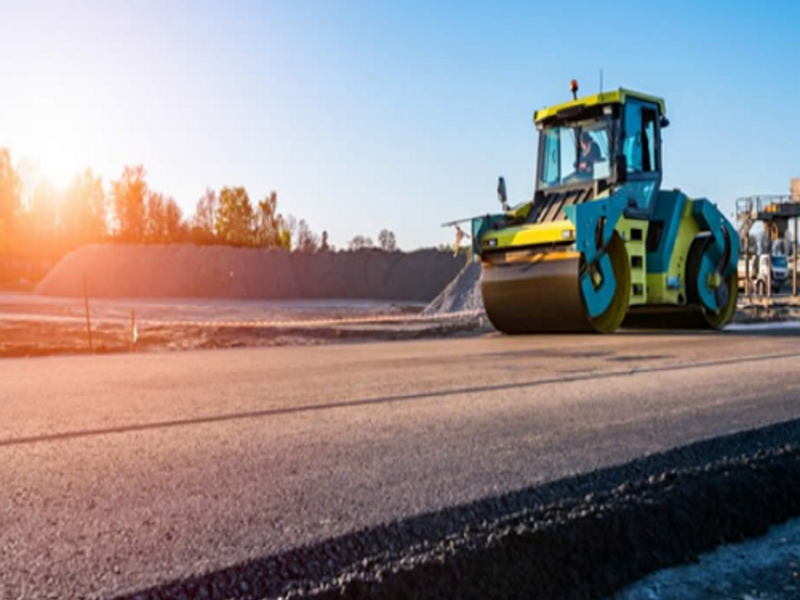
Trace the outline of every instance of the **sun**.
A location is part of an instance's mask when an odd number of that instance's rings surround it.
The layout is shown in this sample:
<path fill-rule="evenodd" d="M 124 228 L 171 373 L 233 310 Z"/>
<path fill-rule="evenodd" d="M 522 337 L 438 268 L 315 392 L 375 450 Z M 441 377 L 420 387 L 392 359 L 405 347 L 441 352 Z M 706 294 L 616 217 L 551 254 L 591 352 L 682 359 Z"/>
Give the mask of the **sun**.
<path fill-rule="evenodd" d="M 64 189 L 69 185 L 80 170 L 80 163 L 74 152 L 72 152 L 56 142 L 52 142 L 46 144 L 33 159 L 37 166 L 42 177 L 58 188 Z"/>
<path fill-rule="evenodd" d="M 21 119 L 19 128 L 15 131 L 8 132 L 7 144 L 17 160 L 33 166 L 38 179 L 46 180 L 57 188 L 63 189 L 69 186 L 77 174 L 87 167 L 92 157 L 92 146 L 97 142 L 93 137 L 92 128 L 74 118 L 75 116 L 51 107 L 48 111 L 36 111 L 32 110 Z"/>

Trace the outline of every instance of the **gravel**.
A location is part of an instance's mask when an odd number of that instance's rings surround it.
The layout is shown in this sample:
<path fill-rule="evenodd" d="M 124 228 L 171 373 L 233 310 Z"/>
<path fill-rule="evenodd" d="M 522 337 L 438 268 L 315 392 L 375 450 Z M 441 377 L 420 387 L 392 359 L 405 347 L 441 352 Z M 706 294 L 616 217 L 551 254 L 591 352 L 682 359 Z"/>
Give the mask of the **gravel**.
<path fill-rule="evenodd" d="M 800 595 L 800 519 L 795 519 L 786 524 L 772 528 L 767 535 L 741 543 L 724 546 L 712 552 L 702 555 L 697 563 L 660 571 L 629 587 L 612 600 L 706 600 L 710 599 L 765 600 L 796 600 Z"/>
<path fill-rule="evenodd" d="M 55 266 L 36 288 L 36 293 L 53 296 L 82 296 L 84 277 L 91 297 L 194 297 L 284 299 L 333 298 L 362 298 L 428 302 L 437 295 L 458 272 L 462 263 L 450 253 L 433 250 L 421 250 L 408 253 L 383 251 L 372 249 L 358 251 L 306 253 L 184 244 L 153 245 L 91 244 L 70 253 Z"/>
<path fill-rule="evenodd" d="M 483 306 L 480 283 L 481 269 L 480 263 L 469 261 L 461 270 L 452 281 L 423 311 L 424 316 L 433 316 L 465 311 L 482 310 Z"/>

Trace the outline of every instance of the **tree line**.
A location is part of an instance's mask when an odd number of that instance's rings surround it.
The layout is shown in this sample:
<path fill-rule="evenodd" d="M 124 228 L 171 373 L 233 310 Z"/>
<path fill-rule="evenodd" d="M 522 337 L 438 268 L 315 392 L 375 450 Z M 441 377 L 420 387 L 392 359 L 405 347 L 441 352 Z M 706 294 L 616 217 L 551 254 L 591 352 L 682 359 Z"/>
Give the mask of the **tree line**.
<path fill-rule="evenodd" d="M 185 218 L 175 199 L 152 189 L 146 181 L 147 174 L 143 166 L 126 166 L 121 175 L 105 188 L 100 178 L 89 169 L 77 175 L 66 190 L 59 191 L 47 182 L 41 182 L 32 190 L 24 190 L 20 176 L 12 164 L 10 151 L 0 148 L 0 251 L 8 250 L 9 241 L 37 247 L 58 245 L 56 253 L 60 254 L 86 243 L 114 241 L 129 243 L 169 243 L 222 244 L 240 247 L 295 250 L 305 252 L 332 251 L 327 232 L 313 233 L 307 221 L 279 213 L 277 194 L 274 190 L 253 202 L 243 186 L 224 187 L 218 192 L 210 188 L 199 198 L 193 217 Z M 358 235 L 346 245 L 351 250 L 377 247 L 386 251 L 397 251 L 394 233 L 384 229 L 378 236 L 377 246 L 369 237 Z"/>

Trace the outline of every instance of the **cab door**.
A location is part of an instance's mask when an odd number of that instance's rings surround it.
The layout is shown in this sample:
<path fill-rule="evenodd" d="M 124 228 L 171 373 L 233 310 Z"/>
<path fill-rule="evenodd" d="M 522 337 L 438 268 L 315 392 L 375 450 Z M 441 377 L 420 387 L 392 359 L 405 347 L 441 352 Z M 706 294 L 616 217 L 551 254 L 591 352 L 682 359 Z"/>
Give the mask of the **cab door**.
<path fill-rule="evenodd" d="M 626 102 L 623 122 L 622 151 L 626 159 L 626 188 L 631 196 L 636 201 L 638 212 L 645 216 L 650 214 L 654 198 L 660 187 L 662 177 L 660 125 L 659 109 L 656 104 L 638 100 L 630 99 Z"/>

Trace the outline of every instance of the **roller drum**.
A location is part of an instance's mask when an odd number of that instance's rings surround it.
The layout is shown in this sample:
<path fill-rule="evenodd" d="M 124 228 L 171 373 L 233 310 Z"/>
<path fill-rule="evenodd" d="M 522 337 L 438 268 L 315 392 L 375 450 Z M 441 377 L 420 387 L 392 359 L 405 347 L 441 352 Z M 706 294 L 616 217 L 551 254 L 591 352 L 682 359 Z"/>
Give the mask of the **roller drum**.
<path fill-rule="evenodd" d="M 580 257 L 575 254 L 571 257 L 557 258 L 526 263 L 484 266 L 481 282 L 482 294 L 487 316 L 495 328 L 505 333 L 569 332 L 587 332 L 592 330 L 584 309 L 579 283 Z"/>
<path fill-rule="evenodd" d="M 481 279 L 482 296 L 487 316 L 496 329 L 507 334 L 582 332 L 612 332 L 618 328 L 627 312 L 630 292 L 630 272 L 626 250 L 619 237 L 615 235 L 608 248 L 617 285 L 611 304 L 605 313 L 593 319 L 588 316 L 580 285 L 583 264 L 580 253 L 566 250 L 544 251 L 527 257 L 523 254 L 517 262 L 494 263 L 490 260 L 485 261 Z"/>

